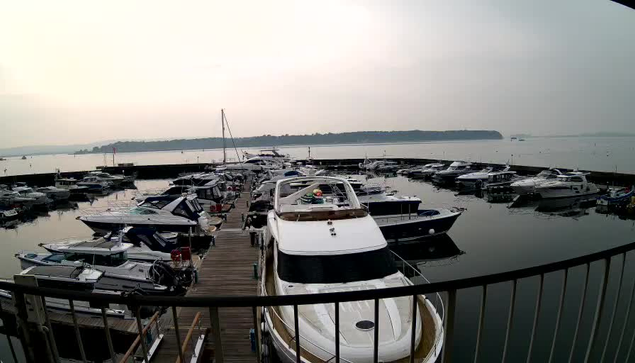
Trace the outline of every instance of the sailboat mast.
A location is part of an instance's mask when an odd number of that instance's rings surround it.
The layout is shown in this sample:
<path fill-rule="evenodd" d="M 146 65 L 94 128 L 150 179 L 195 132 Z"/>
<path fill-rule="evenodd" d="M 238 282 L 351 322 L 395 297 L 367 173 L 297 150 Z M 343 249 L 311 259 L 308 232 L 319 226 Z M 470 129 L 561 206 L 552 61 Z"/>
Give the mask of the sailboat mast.
<path fill-rule="evenodd" d="M 221 118 L 222 128 L 223 148 L 223 165 L 227 164 L 226 163 L 226 148 L 225 129 L 225 120 L 224 109 L 221 109 Z"/>

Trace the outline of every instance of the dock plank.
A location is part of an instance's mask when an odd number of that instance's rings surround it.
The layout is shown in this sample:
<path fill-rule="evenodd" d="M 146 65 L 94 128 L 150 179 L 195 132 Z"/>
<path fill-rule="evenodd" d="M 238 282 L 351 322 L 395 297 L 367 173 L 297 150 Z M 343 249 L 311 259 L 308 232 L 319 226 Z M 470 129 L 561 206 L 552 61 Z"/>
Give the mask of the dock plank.
<path fill-rule="evenodd" d="M 258 257 L 258 248 L 251 246 L 249 232 L 242 230 L 243 219 L 248 210 L 249 192 L 242 192 L 240 198 L 235 201 L 235 206 L 227 216 L 227 219 L 216 233 L 216 246 L 211 246 L 199 268 L 199 280 L 188 292 L 186 296 L 218 296 L 222 295 L 241 296 L 252 296 L 257 294 L 257 280 L 253 276 L 254 266 Z M 231 363 L 256 362 L 256 355 L 251 349 L 249 332 L 254 326 L 251 308 L 220 308 L 219 313 L 224 360 Z M 195 330 L 191 341 L 184 356 L 189 361 L 192 351 L 192 346 L 198 337 L 211 327 L 209 308 L 181 308 L 177 310 L 179 329 L 179 335 L 183 339 L 198 312 L 202 313 L 200 324 Z M 152 362 L 175 362 L 178 356 L 175 332 L 171 319 L 164 319 L 164 340 Z M 210 335 L 206 347 L 213 350 L 213 339 Z"/>

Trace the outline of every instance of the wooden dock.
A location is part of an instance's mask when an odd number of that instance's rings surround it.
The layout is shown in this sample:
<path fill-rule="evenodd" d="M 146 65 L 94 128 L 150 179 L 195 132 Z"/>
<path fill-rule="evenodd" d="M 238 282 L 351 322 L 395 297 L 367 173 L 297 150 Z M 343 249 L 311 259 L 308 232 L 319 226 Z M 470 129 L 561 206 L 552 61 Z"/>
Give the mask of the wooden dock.
<path fill-rule="evenodd" d="M 216 239 L 215 246 L 211 246 L 199 269 L 199 281 L 188 291 L 187 296 L 219 296 L 224 295 L 241 296 L 252 296 L 257 294 L 257 281 L 254 277 L 254 266 L 258 257 L 258 247 L 251 247 L 249 231 L 242 231 L 243 222 L 241 216 L 247 214 L 248 208 L 249 192 L 242 192 L 240 198 L 235 201 L 235 207 L 228 215 L 220 230 L 215 233 Z M 225 362 L 256 362 L 256 353 L 251 351 L 250 329 L 254 328 L 252 308 L 220 308 L 219 312 L 222 347 Z M 210 309 L 206 308 L 177 308 L 179 337 L 182 345 L 197 313 L 201 313 L 200 322 L 194 327 L 192 336 L 184 353 L 184 360 L 190 362 L 198 337 L 207 332 L 207 337 L 199 362 L 213 361 L 214 344 L 211 332 Z M 151 362 L 176 362 L 178 358 L 177 340 L 170 310 L 162 321 L 165 338 Z"/>

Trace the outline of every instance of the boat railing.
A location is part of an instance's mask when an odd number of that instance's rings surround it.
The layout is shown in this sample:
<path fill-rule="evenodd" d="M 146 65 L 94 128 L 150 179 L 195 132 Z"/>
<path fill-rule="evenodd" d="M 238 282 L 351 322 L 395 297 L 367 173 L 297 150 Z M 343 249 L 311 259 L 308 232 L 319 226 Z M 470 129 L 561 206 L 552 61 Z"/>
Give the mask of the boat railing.
<path fill-rule="evenodd" d="M 397 265 L 401 267 L 401 272 L 415 284 L 429 284 L 431 283 L 418 268 L 412 265 L 404 259 L 398 254 L 391 250 L 392 254 L 395 256 Z M 432 299 L 426 296 L 427 301 L 431 301 L 435 309 L 439 315 L 441 321 L 445 321 L 445 307 L 441 295 L 437 292 L 432 294 L 434 298 Z M 429 355 L 433 354 L 436 352 L 438 344 L 441 344 L 443 340 L 443 330 L 438 328 L 435 332 L 435 336 L 433 349 L 430 351 Z"/>
<path fill-rule="evenodd" d="M 177 307 L 197 308 L 204 314 L 209 310 L 210 326 L 215 347 L 214 360 L 223 363 L 223 339 L 220 310 L 231 308 L 251 308 L 253 312 L 253 327 L 256 332 L 261 331 L 258 309 L 263 307 L 292 306 L 295 319 L 292 331 L 296 345 L 295 351 L 300 351 L 301 338 L 297 316 L 301 305 L 334 304 L 336 313 L 334 319 L 335 331 L 339 332 L 340 321 L 339 310 L 340 303 L 374 300 L 377 308 L 379 300 L 401 297 L 411 297 L 415 302 L 422 295 L 441 294 L 444 308 L 438 310 L 443 314 L 443 346 L 437 346 L 442 362 L 451 362 L 455 344 L 455 330 L 460 326 L 462 339 L 471 334 L 456 322 L 457 296 L 469 290 L 469 294 L 480 293 L 480 307 L 473 320 L 477 321 L 475 345 L 472 351 L 473 361 L 483 360 L 485 333 L 486 310 L 491 310 L 492 290 L 507 286 L 509 293 L 505 322 L 506 328 L 495 330 L 505 335 L 499 346 L 503 353 L 496 360 L 511 361 L 511 347 L 523 328 L 529 347 L 513 353 L 513 361 L 531 361 L 532 354 L 548 353 L 553 357 L 557 345 L 558 356 L 566 355 L 571 362 L 574 356 L 589 361 L 628 361 L 635 341 L 635 331 L 630 324 L 635 282 L 625 276 L 626 271 L 632 272 L 634 242 L 591 254 L 536 266 L 480 276 L 427 283 L 390 288 L 309 294 L 264 296 L 146 296 L 135 294 L 108 294 L 66 290 L 0 281 L 0 288 L 12 296 L 12 302 L 0 304 L 0 314 L 12 313 L 15 317 L 14 324 L 8 319 L 2 323 L 12 324 L 21 337 L 27 362 L 59 361 L 55 340 L 67 340 L 72 337 L 52 329 L 45 297 L 68 301 L 73 325 L 79 332 L 75 301 L 86 302 L 96 309 L 101 309 L 106 340 L 111 340 L 106 309 L 111 304 L 126 305 L 134 317 L 142 350 L 147 357 L 151 344 L 147 341 L 140 313 L 141 307 L 168 307 L 175 311 Z M 518 286 L 530 280 L 536 287 L 517 295 Z M 526 325 L 514 325 L 521 313 L 534 321 Z M 335 334 L 335 361 L 342 360 L 339 349 L 339 334 Z M 548 339 L 538 339 L 538 325 L 549 330 Z M 256 334 L 256 356 L 262 361 L 260 334 Z M 379 340 L 374 338 L 374 361 L 379 361 Z M 416 334 L 411 337 L 411 363 L 414 359 Z M 39 300 L 41 313 L 33 314 L 33 304 Z M 533 296 L 534 305 L 526 313 L 528 296 Z M 547 279 L 555 278 L 561 286 L 554 289 Z M 80 334 L 75 334 L 76 345 L 83 348 Z M 545 291 L 559 295 L 558 302 L 546 295 Z M 413 304 L 413 316 L 418 317 L 419 304 Z M 53 344 L 38 346 L 32 344 L 42 340 Z M 375 308 L 375 327 L 379 321 L 379 310 Z M 582 289 L 581 293 L 572 294 L 571 288 Z M 413 329 L 419 319 L 411 319 Z M 571 302 L 576 313 L 571 314 Z M 297 362 L 301 363 L 301 356 L 297 355 Z M 119 361 L 113 353 L 113 361 Z M 464 339 L 460 345 L 465 349 Z M 405 270 L 411 268 L 404 263 Z M 376 338 L 379 330 L 374 330 Z"/>

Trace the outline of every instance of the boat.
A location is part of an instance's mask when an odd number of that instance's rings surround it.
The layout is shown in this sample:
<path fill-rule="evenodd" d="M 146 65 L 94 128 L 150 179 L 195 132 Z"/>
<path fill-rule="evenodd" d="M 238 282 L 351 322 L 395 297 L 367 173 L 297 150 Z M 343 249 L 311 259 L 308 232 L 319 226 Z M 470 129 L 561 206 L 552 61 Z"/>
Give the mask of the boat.
<path fill-rule="evenodd" d="M 200 235 L 206 235 L 209 231 L 209 220 L 207 214 L 200 205 L 195 196 L 189 195 L 180 197 L 166 196 L 149 197 L 135 207 L 99 212 L 92 215 L 83 215 L 78 218 L 97 233 L 102 234 L 120 230 L 127 226 L 152 228 L 160 232 L 175 232 L 186 233 L 191 232 Z"/>
<path fill-rule="evenodd" d="M 445 165 L 441 163 L 431 163 L 423 166 L 423 167 L 417 169 L 413 169 L 406 175 L 410 178 L 415 179 L 427 179 L 432 177 L 433 175 L 442 170 L 445 169 Z"/>
<path fill-rule="evenodd" d="M 93 193 L 102 193 L 110 188 L 112 184 L 110 182 L 106 181 L 99 177 L 93 176 L 86 176 L 76 183 L 77 186 L 81 186 L 86 187 L 88 192 Z"/>
<path fill-rule="evenodd" d="M 117 188 L 126 182 L 126 178 L 124 176 L 116 175 L 112 175 L 109 173 L 101 171 L 92 171 L 87 174 L 88 177 L 93 177 L 97 178 L 97 181 L 102 181 L 107 183 L 111 186 Z"/>
<path fill-rule="evenodd" d="M 108 233 L 104 236 L 91 240 L 67 240 L 62 242 L 44 243 L 40 243 L 39 246 L 53 253 L 63 253 L 68 245 L 77 245 L 85 243 L 97 245 L 108 245 L 108 243 L 117 244 L 115 243 L 124 242 L 134 245 L 125 251 L 128 260 L 147 262 L 161 261 L 168 262 L 172 260 L 171 252 L 180 248 L 176 239 L 168 239 L 162 234 L 151 228 L 137 227 L 126 227 L 120 231 Z"/>
<path fill-rule="evenodd" d="M 31 187 L 23 186 L 13 187 L 12 190 L 17 193 L 21 196 L 25 198 L 34 199 L 30 204 L 34 207 L 41 207 L 45 206 L 51 202 L 47 195 L 43 193 L 34 191 Z"/>
<path fill-rule="evenodd" d="M 600 196 L 597 200 L 597 206 L 623 206 L 629 204 L 631 200 L 635 194 L 635 188 L 631 187 L 610 187 L 605 195 Z"/>
<path fill-rule="evenodd" d="M 456 179 L 456 183 L 459 188 L 471 189 L 476 188 L 481 188 L 488 180 L 488 175 L 494 171 L 494 167 L 488 166 L 479 171 L 458 176 Z M 506 170 L 510 169 L 506 166 Z"/>
<path fill-rule="evenodd" d="M 27 160 L 27 157 L 26 156 L 22 156 L 21 159 L 23 160 Z"/>
<path fill-rule="evenodd" d="M 534 177 L 530 177 L 519 181 L 514 182 L 510 185 L 514 192 L 519 195 L 527 195 L 536 193 L 536 187 L 544 183 L 555 180 L 558 175 L 562 175 L 562 173 L 559 169 L 550 168 L 542 171 Z"/>
<path fill-rule="evenodd" d="M 9 207 L 0 207 L 0 223 L 3 223 L 15 220 L 19 218 L 21 212 L 19 208 Z"/>
<path fill-rule="evenodd" d="M 384 188 L 376 187 L 366 187 L 356 192 L 359 201 L 368 211 L 373 216 L 393 215 L 400 214 L 416 213 L 421 202 L 421 198 L 406 196 L 398 196 L 387 193 Z"/>
<path fill-rule="evenodd" d="M 69 190 L 55 187 L 56 186 L 48 186 L 46 187 L 40 187 L 36 189 L 37 192 L 44 193 L 46 197 L 54 202 L 61 202 L 68 201 L 71 194 Z"/>
<path fill-rule="evenodd" d="M 487 181 L 485 187 L 489 192 L 500 191 L 504 189 L 511 191 L 511 184 L 520 180 L 521 180 L 514 171 L 506 170 L 501 171 L 497 171 L 489 173 Z"/>
<path fill-rule="evenodd" d="M 295 181 L 291 179 L 278 181 L 273 210 L 269 212 L 265 238 L 265 247 L 261 257 L 261 281 L 258 292 L 263 296 L 277 296 L 376 289 L 409 286 L 413 283 L 398 270 L 393 255 L 376 223 L 359 202 L 350 184 L 341 178 L 313 177 L 298 179 L 311 182 L 308 186 L 286 197 L 279 194 L 284 184 Z M 375 327 L 373 301 L 364 301 L 341 304 L 339 313 L 335 312 L 332 304 L 301 305 L 297 307 L 298 320 L 294 321 L 294 306 L 263 307 L 264 326 L 282 362 L 332 362 L 335 358 L 335 334 L 339 334 L 339 352 L 342 362 L 373 362 L 373 337 L 376 328 L 380 337 L 378 355 L 379 362 L 407 361 L 410 357 L 411 340 L 414 336 L 416 362 L 436 362 L 443 344 L 443 330 L 442 319 L 432 302 L 424 296 L 417 296 L 416 303 L 411 296 L 378 300 L 379 322 Z M 296 324 L 301 352 L 298 358 L 295 346 Z M 338 315 L 340 331 L 336 333 L 334 322 Z M 314 198 L 309 201 L 304 197 L 311 192 Z M 322 190 L 330 190 L 335 193 L 321 193 Z M 412 314 L 417 314 L 415 325 Z"/>
<path fill-rule="evenodd" d="M 80 186 L 76 184 L 78 184 L 78 180 L 74 178 L 64 178 L 59 175 L 55 179 L 55 187 L 58 188 L 68 190 L 70 193 L 69 199 L 79 199 L 77 198 L 83 199 L 90 190 L 89 186 Z"/>
<path fill-rule="evenodd" d="M 554 180 L 542 183 L 536 187 L 536 194 L 540 195 L 542 199 L 578 197 L 597 194 L 599 190 L 595 184 L 588 182 L 586 177 L 589 173 L 575 172 L 572 172 L 560 175 Z"/>
<path fill-rule="evenodd" d="M 16 191 L 5 189 L 0 188 L 0 205 L 7 206 L 7 207 L 20 206 L 25 208 L 29 208 L 34 205 L 36 201 L 35 198 L 27 197 L 22 195 Z"/>
<path fill-rule="evenodd" d="M 460 161 L 454 161 L 448 168 L 444 170 L 439 171 L 434 174 L 432 178 L 434 182 L 443 184 L 446 183 L 454 183 L 455 179 L 458 177 L 472 172 L 472 164 L 468 162 Z"/>
<path fill-rule="evenodd" d="M 71 266 L 34 266 L 24 270 L 13 277 L 14 281 L 8 280 L 5 282 L 14 282 L 18 284 L 24 283 L 29 285 L 29 282 L 21 282 L 34 278 L 37 282 L 38 287 L 59 289 L 66 290 L 118 295 L 122 293 L 109 290 L 98 287 L 104 273 L 88 267 L 84 266 L 75 267 Z M 73 310 L 79 317 L 83 316 L 97 318 L 103 317 L 101 307 L 93 307 L 89 302 L 83 301 L 73 301 L 74 305 L 72 310 L 67 299 L 62 299 L 47 297 L 45 298 L 47 311 L 70 314 Z M 125 305 L 115 304 L 110 304 L 103 309 L 107 317 L 114 318 L 133 319 L 133 314 L 129 311 Z M 11 292 L 6 290 L 0 290 L 0 299 L 11 302 L 13 298 Z M 35 300 L 28 300 L 26 304 L 32 304 Z"/>
<path fill-rule="evenodd" d="M 398 170 L 401 166 L 400 164 L 394 161 L 388 160 L 386 160 L 379 164 L 374 169 L 370 169 L 379 172 L 394 172 Z"/>
<path fill-rule="evenodd" d="M 79 267 L 87 263 L 93 268 L 104 273 L 104 279 L 100 282 L 101 286 L 113 291 L 126 291 L 139 290 L 146 294 L 166 295 L 164 294 L 176 295 L 184 293 L 187 286 L 191 283 L 193 276 L 193 269 L 186 268 L 178 271 L 173 269 L 166 263 L 159 261 L 150 263 L 128 260 L 127 251 L 135 246 L 130 243 L 101 239 L 92 241 L 83 241 L 75 243 L 53 244 L 48 244 L 46 248 L 48 252 L 40 253 L 21 251 L 14 256 L 20 260 L 23 269 L 35 266 L 68 266 Z"/>
<path fill-rule="evenodd" d="M 459 210 L 439 209 L 428 209 L 426 210 L 417 210 L 410 214 L 384 215 L 373 217 L 385 238 L 388 243 L 397 243 L 419 241 L 424 238 L 446 234 L 451 228 L 461 214 Z"/>
<path fill-rule="evenodd" d="M 277 148 L 273 147 L 274 148 L 260 150 L 260 152 L 256 154 L 253 154 L 243 150 L 243 159 L 249 159 L 259 157 L 259 158 L 275 160 L 281 162 L 289 162 L 291 159 L 290 155 L 286 154 L 281 154 Z"/>

